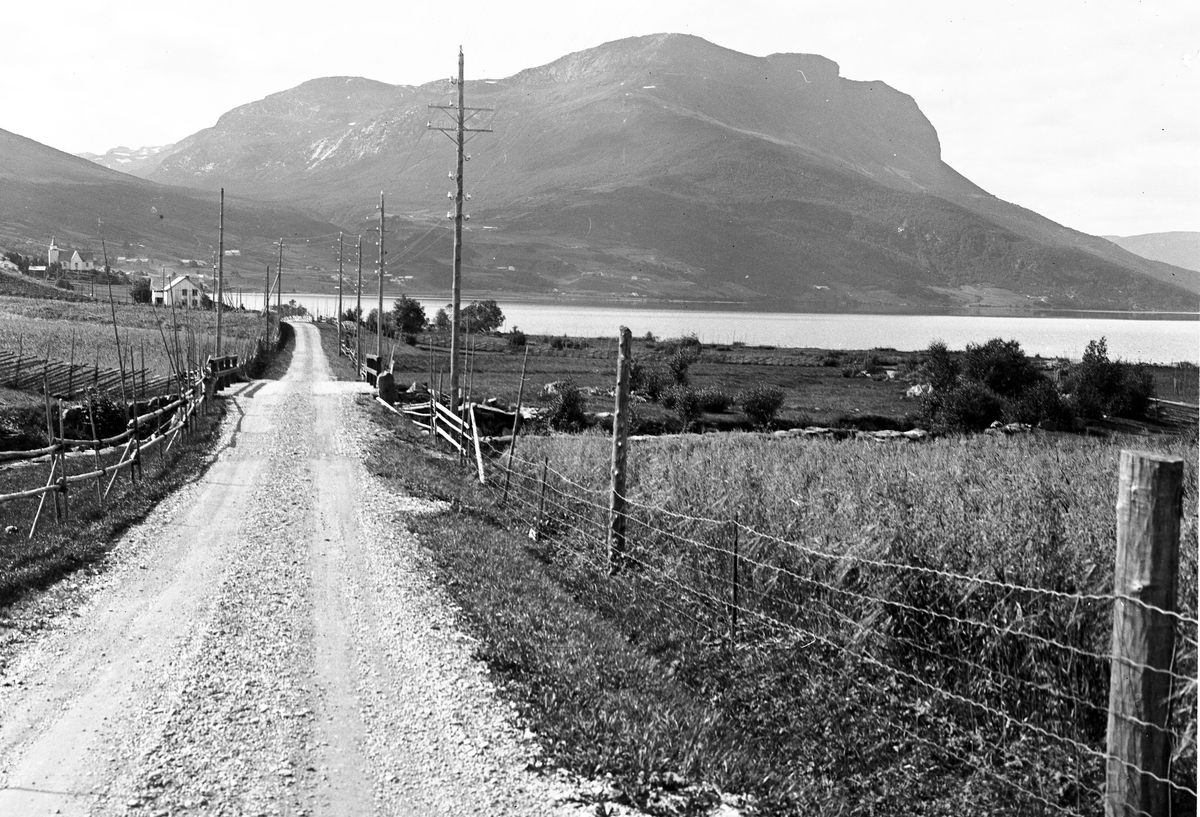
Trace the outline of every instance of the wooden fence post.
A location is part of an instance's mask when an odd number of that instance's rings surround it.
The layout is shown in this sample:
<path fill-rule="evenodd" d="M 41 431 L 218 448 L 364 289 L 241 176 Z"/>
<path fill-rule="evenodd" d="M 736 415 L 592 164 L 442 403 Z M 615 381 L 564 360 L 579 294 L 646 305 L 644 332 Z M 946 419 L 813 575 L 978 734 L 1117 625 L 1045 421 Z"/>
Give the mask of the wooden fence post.
<path fill-rule="evenodd" d="M 1167 814 L 1169 798 L 1168 776 L 1171 746 L 1167 730 L 1174 640 L 1174 620 L 1167 613 L 1175 610 L 1182 497 L 1183 459 L 1123 449 L 1120 459 L 1114 601 L 1107 751 L 1106 815 L 1118 817 L 1131 813 Z"/>
<path fill-rule="evenodd" d="M 609 572 L 616 572 L 619 568 L 626 550 L 626 518 L 625 513 L 626 471 L 629 421 L 631 332 L 627 327 L 621 327 L 617 363 L 617 379 L 613 425 L 613 435 L 608 543 Z"/>
<path fill-rule="evenodd" d="M 532 539 L 536 541 L 540 540 L 543 520 L 548 471 L 548 456 L 544 457 L 543 466 L 541 477 L 539 503 Z"/>

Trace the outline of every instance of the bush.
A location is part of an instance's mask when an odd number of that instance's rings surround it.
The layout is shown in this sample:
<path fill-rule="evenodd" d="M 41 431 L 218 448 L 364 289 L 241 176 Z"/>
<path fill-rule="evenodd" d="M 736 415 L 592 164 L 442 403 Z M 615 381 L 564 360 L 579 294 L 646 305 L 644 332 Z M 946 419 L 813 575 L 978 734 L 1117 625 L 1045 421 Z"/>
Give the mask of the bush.
<path fill-rule="evenodd" d="M 927 417 L 933 429 L 939 431 L 962 431 L 983 430 L 1003 417 L 1004 404 L 1001 398 L 981 383 L 968 380 L 960 383 L 942 396 L 935 392 L 926 403 L 930 410 Z"/>
<path fill-rule="evenodd" d="M 699 352 L 696 347 L 688 346 L 679 346 L 672 351 L 667 360 L 667 367 L 676 385 L 687 386 L 690 380 L 689 373 L 690 366 L 699 358 Z"/>
<path fill-rule="evenodd" d="M 563 350 L 567 344 L 565 337 L 555 337 L 550 339 L 549 344 L 552 349 L 557 350 Z"/>
<path fill-rule="evenodd" d="M 410 332 L 406 332 L 403 336 L 403 340 L 406 345 L 413 346 L 417 346 L 417 335 Z"/>
<path fill-rule="evenodd" d="M 1005 401 L 1003 412 L 1003 419 L 1008 422 L 1024 423 L 1050 430 L 1072 430 L 1074 423 L 1074 414 L 1068 402 L 1064 400 L 1055 385 L 1044 377 L 1038 383 L 1027 389 L 1018 397 Z"/>
<path fill-rule="evenodd" d="M 658 402 L 662 399 L 670 384 L 670 378 L 662 369 L 647 367 L 642 377 L 642 390 L 649 401 Z"/>
<path fill-rule="evenodd" d="M 73 285 L 67 277 L 61 277 L 56 280 L 55 285 L 57 288 L 70 291 L 74 289 Z"/>
<path fill-rule="evenodd" d="M 754 426 L 765 428 L 772 422 L 782 407 L 784 399 L 784 392 L 775 386 L 758 385 L 740 395 L 738 400 L 744 413 Z"/>
<path fill-rule="evenodd" d="M 702 414 L 701 406 L 695 391 L 687 386 L 676 385 L 669 388 L 663 400 L 664 407 L 671 408 L 681 421 L 683 431 L 689 431 Z"/>
<path fill-rule="evenodd" d="M 953 389 L 957 383 L 959 372 L 958 364 L 949 351 L 944 342 L 938 340 L 930 343 L 920 370 L 921 376 L 933 389 L 934 393 L 946 393 Z"/>
<path fill-rule="evenodd" d="M 151 302 L 152 298 L 152 287 L 149 278 L 136 278 L 130 289 L 130 295 L 135 303 L 147 304 Z"/>
<path fill-rule="evenodd" d="M 1072 395 L 1072 402 L 1080 416 L 1091 419 L 1098 419 L 1105 415 L 1110 415 L 1136 419 L 1144 418 L 1155 392 L 1152 372 L 1143 365 L 1134 366 L 1120 362 L 1109 361 L 1106 340 L 1102 338 L 1088 343 L 1081 363 L 1071 369 L 1067 377 L 1067 387 Z"/>
<path fill-rule="evenodd" d="M 514 326 L 509 334 L 509 342 L 510 346 L 518 348 L 527 346 L 527 335 L 516 327 Z"/>
<path fill-rule="evenodd" d="M 982 345 L 968 344 L 962 359 L 961 377 L 980 383 L 996 395 L 1006 398 L 1018 397 L 1027 389 L 1044 379 L 1043 375 L 1021 349 L 1019 342 L 1015 340 L 1005 341 L 995 337 Z"/>
<path fill-rule="evenodd" d="M 696 396 L 701 410 L 708 413 L 725 413 L 734 402 L 733 396 L 717 387 L 706 387 L 696 392 Z"/>
<path fill-rule="evenodd" d="M 559 383 L 558 390 L 551 398 L 545 418 L 546 425 L 555 430 L 569 432 L 582 431 L 587 425 L 585 396 L 573 381 L 567 380 Z"/>
<path fill-rule="evenodd" d="M 444 331 L 450 329 L 450 319 L 448 314 L 445 309 L 439 308 L 435 314 L 434 323 L 435 327 L 440 331 Z"/>

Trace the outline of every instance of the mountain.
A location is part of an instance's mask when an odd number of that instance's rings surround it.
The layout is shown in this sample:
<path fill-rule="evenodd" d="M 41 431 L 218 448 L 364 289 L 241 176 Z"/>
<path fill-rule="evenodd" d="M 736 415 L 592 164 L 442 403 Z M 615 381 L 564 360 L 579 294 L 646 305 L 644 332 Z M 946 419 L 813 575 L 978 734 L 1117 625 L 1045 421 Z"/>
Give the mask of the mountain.
<path fill-rule="evenodd" d="M 198 260 L 201 267 L 208 267 L 218 242 L 219 198 L 215 192 L 160 184 L 113 171 L 5 130 L 0 130 L 0 246 L 30 255 L 44 255 L 52 237 L 60 247 L 91 248 L 98 258 L 106 246 L 113 268 L 159 272 L 161 268 L 182 269 L 181 259 Z M 282 237 L 337 234 L 338 227 L 278 202 L 259 202 L 240 195 L 225 197 L 225 248 L 240 253 L 226 258 L 225 269 L 234 285 L 258 290 L 262 285 L 266 265 L 276 263 L 272 243 Z M 299 243 L 295 249 L 285 241 L 288 252 L 284 266 L 310 264 L 318 258 L 328 267 L 328 252 L 318 253 Z M 139 265 L 116 261 L 121 256 L 149 259 Z"/>
<path fill-rule="evenodd" d="M 155 146 L 132 149 L 122 146 L 111 149 L 104 154 L 82 153 L 75 155 L 105 167 L 144 178 L 156 168 L 163 157 L 163 153 L 173 147 L 171 144 L 164 146 Z"/>
<path fill-rule="evenodd" d="M 1200 272 L 1200 232 L 1177 231 L 1127 236 L 1103 236 L 1108 240 L 1127 250 L 1145 258 L 1159 261 L 1196 272 Z"/>
<path fill-rule="evenodd" d="M 744 55 L 688 35 L 666 34 L 615 41 L 506 78 L 468 81 L 467 105 L 495 110 L 478 112 L 468 125 L 494 130 L 472 136 L 466 173 L 472 219 L 466 246 L 464 285 L 469 291 L 632 300 L 696 300 L 805 311 L 941 311 L 972 307 L 1168 310 L 1197 310 L 1200 283 L 1173 266 L 1134 255 L 1100 238 L 1084 235 L 988 194 L 942 161 L 937 132 L 912 98 L 882 83 L 845 80 L 833 60 L 807 54 Z M 342 224 L 369 223 L 382 189 L 391 213 L 388 265 L 418 292 L 447 288 L 451 223 L 445 216 L 454 147 L 426 125 L 450 125 L 449 117 L 428 105 L 449 103 L 453 86 L 443 81 L 418 87 L 394 86 L 359 78 L 335 77 L 311 81 L 227 112 L 216 124 L 163 150 L 146 175 L 157 181 L 285 201 Z"/>

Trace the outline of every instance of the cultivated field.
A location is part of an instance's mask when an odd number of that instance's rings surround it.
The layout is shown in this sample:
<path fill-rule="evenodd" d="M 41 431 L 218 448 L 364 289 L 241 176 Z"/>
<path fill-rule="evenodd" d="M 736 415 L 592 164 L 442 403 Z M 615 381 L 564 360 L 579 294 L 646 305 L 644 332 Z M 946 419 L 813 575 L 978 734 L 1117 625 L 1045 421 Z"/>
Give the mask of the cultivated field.
<path fill-rule="evenodd" d="M 107 301 L 75 302 L 0 296 L 0 350 L 11 352 L 20 350 L 23 356 L 42 359 L 48 358 L 102 368 L 119 369 L 113 323 L 113 309 Z M 141 369 L 144 355 L 145 367 L 152 374 L 166 375 L 172 370 L 167 347 L 193 368 L 215 348 L 215 312 L 195 310 L 177 310 L 173 316 L 170 309 L 145 305 L 115 304 L 115 311 L 123 358 L 128 369 L 131 349 L 137 369 Z M 223 353 L 243 353 L 252 347 L 254 339 L 263 332 L 263 320 L 258 313 L 226 312 L 222 318 Z"/>

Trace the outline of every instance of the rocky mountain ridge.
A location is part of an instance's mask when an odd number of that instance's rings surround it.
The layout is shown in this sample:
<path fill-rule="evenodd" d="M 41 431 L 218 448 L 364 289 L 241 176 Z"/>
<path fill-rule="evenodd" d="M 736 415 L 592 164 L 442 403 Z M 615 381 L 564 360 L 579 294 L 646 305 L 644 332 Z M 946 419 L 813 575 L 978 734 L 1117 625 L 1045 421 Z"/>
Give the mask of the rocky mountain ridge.
<path fill-rule="evenodd" d="M 942 161 L 936 130 L 911 97 L 880 82 L 851 81 L 826 57 L 802 54 L 744 55 L 688 35 L 666 34 L 618 40 L 504 78 L 467 81 L 467 105 L 485 109 L 470 123 L 493 128 L 471 140 L 465 181 L 472 196 L 466 286 L 470 290 L 525 296 L 599 297 L 614 300 L 695 300 L 797 310 L 866 311 L 879 310 L 940 311 L 966 308 L 1196 310 L 1200 284 L 1177 268 L 1136 256 L 1105 240 L 1080 233 L 990 195 Z M 382 189 L 395 219 L 388 268 L 420 291 L 441 291 L 448 281 L 450 222 L 445 218 L 454 146 L 426 126 L 451 123 L 430 105 L 450 102 L 449 83 L 397 87 L 361 78 L 335 77 L 314 80 L 227 112 L 214 126 L 175 143 L 146 174 L 155 181 L 212 190 L 220 187 L 296 205 L 356 232 L 370 223 Z"/>

